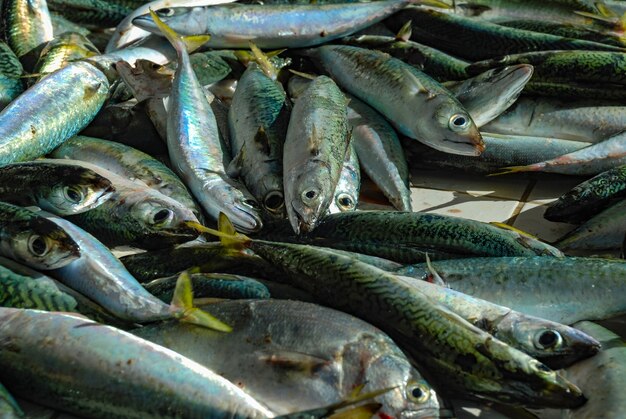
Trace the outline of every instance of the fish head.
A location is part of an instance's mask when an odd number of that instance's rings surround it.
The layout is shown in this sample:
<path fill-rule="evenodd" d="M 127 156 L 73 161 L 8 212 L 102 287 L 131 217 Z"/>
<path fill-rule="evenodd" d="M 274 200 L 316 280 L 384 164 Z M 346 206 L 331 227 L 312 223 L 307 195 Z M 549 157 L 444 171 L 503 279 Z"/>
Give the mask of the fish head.
<path fill-rule="evenodd" d="M 262 219 L 260 214 L 261 208 L 258 202 L 246 188 L 243 184 L 229 177 L 223 176 L 222 179 L 225 183 L 220 183 L 219 190 L 213 189 L 212 194 L 218 197 L 215 202 L 214 207 L 218 210 L 211 215 L 217 219 L 219 212 L 223 212 L 228 218 L 239 232 L 248 233 L 252 233 L 260 231 L 263 227 Z"/>
<path fill-rule="evenodd" d="M 422 135 L 419 140 L 427 145 L 436 149 L 447 153 L 472 156 L 479 156 L 484 150 L 485 146 L 481 135 L 476 125 L 469 114 L 457 100 L 442 100 L 434 111 L 432 122 L 428 124 L 424 124 L 421 120 L 419 122 Z"/>
<path fill-rule="evenodd" d="M 184 28 L 184 23 L 190 19 L 193 19 L 194 9 L 202 9 L 199 7 L 166 7 L 155 10 L 155 12 L 164 23 L 178 33 L 182 33 L 182 29 Z M 153 33 L 160 33 L 159 29 L 149 13 L 147 13 L 136 17 L 132 21 L 133 25 Z"/>
<path fill-rule="evenodd" d="M 200 234 L 186 223 L 191 222 L 199 222 L 193 211 L 171 198 L 152 190 L 134 194 L 136 198 L 133 203 L 129 198 L 130 210 L 130 217 L 138 222 L 146 232 L 153 232 L 158 236 L 165 238 L 171 238 L 177 241 L 192 240 Z"/>
<path fill-rule="evenodd" d="M 357 338 L 345 347 L 342 354 L 342 368 L 344 380 L 344 385 L 349 387 L 346 392 L 363 385 L 360 394 L 364 394 L 385 389 L 390 390 L 372 399 L 382 405 L 374 417 L 382 419 L 389 418 L 416 419 L 434 418 L 439 417 L 439 404 L 435 391 L 423 378 L 397 346 L 385 335 L 375 335 L 371 333 L 359 333 Z"/>
<path fill-rule="evenodd" d="M 78 176 L 68 177 L 55 184 L 47 193 L 43 193 L 37 196 L 37 203 L 39 207 L 54 214 L 62 216 L 76 214 L 83 212 L 96 207 L 110 198 L 115 189 L 110 180 L 100 175 L 89 169 L 80 169 Z"/>
<path fill-rule="evenodd" d="M 287 213 L 290 223 L 296 234 L 311 232 L 317 225 L 321 218 L 328 208 L 333 195 L 334 185 L 330 176 L 330 170 L 323 161 L 311 161 L 308 170 L 300 171 L 293 179 L 288 179 L 285 185 Z"/>
<path fill-rule="evenodd" d="M 564 368 L 578 361 L 589 357 L 597 353 L 600 348 L 600 344 L 597 340 L 583 332 L 569 326 L 530 316 L 521 315 L 515 318 L 505 319 L 498 324 L 498 337 L 506 338 L 506 341 L 517 343 L 516 347 L 554 369 Z"/>
<path fill-rule="evenodd" d="M 263 199 L 263 207 L 266 211 L 268 213 L 274 217 L 283 219 L 285 212 L 285 201 L 284 194 L 282 190 L 269 190 L 265 195 Z"/>
<path fill-rule="evenodd" d="M 6 230 L 7 237 L 0 245 L 4 254 L 15 260 L 35 269 L 49 270 L 63 267 L 80 257 L 80 250 L 78 244 L 60 227 L 56 225 L 51 221 L 42 218 L 38 218 L 27 223 L 15 222 Z"/>
<path fill-rule="evenodd" d="M 331 214 L 334 213 L 352 211 L 356 210 L 356 208 L 358 201 L 358 195 L 351 192 L 355 191 L 336 191 L 333 197 L 333 199 L 329 207 L 329 211 Z"/>

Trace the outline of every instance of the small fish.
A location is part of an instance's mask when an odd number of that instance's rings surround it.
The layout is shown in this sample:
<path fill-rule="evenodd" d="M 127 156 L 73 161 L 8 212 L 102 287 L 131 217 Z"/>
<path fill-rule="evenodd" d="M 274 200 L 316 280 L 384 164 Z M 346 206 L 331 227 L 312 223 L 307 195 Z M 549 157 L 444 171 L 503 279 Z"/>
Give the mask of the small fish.
<path fill-rule="evenodd" d="M 544 214 L 544 218 L 551 221 L 559 222 L 580 223 L 590 218 L 613 203 L 623 199 L 626 195 L 626 165 L 622 165 L 604 172 L 578 185 L 570 191 L 566 193 L 553 202 L 549 204 Z"/>
<path fill-rule="evenodd" d="M 233 325 L 233 332 L 226 334 L 197 329 L 190 333 L 188 327 L 170 322 L 146 326 L 132 331 L 136 335 L 176 351 L 215 371 L 231 381 L 239 383 L 253 397 L 279 415 L 329 404 L 348 398 L 353 389 L 361 387 L 361 393 L 386 388 L 394 388 L 372 400 L 381 404 L 379 417 L 414 418 L 438 417 L 438 402 L 435 392 L 421 376 L 391 339 L 378 329 L 348 314 L 310 303 L 286 300 L 240 300 L 219 302 L 205 307 L 213 313 Z"/>
<path fill-rule="evenodd" d="M 125 16 L 132 12 L 133 9 L 114 2 L 102 0 L 47 0 L 49 5 L 50 10 L 60 13 L 72 21 L 79 24 L 88 25 L 91 27 L 104 29 L 115 26 L 123 20 Z"/>
<path fill-rule="evenodd" d="M 33 72 L 40 75 L 38 80 L 55 71 L 66 66 L 73 61 L 77 61 L 81 59 L 95 56 L 100 54 L 98 50 L 88 38 L 78 33 L 72 32 L 64 32 L 47 43 L 41 52 L 38 60 L 34 68 Z"/>
<path fill-rule="evenodd" d="M 400 133 L 441 151 L 464 155 L 478 155 L 485 149 L 479 132 L 470 115 L 450 92 L 424 73 L 401 61 L 381 52 L 343 45 L 326 45 L 315 49 L 307 51 L 337 82 L 340 86 L 378 111 L 390 121 Z"/>
<path fill-rule="evenodd" d="M 356 211 L 359 199 L 359 195 L 361 183 L 360 167 L 358 158 L 353 144 L 351 144 L 348 150 L 340 175 L 339 180 L 335 189 L 328 212 L 333 213 L 351 211 Z"/>
<path fill-rule="evenodd" d="M 157 15 L 176 32 L 183 35 L 210 34 L 211 38 L 205 45 L 211 48 L 247 48 L 250 41 L 254 42 L 259 48 L 299 48 L 313 46 L 351 34 L 382 20 L 399 10 L 416 1 L 412 0 L 383 0 L 375 2 L 344 4 L 270 5 L 223 4 L 200 7 L 168 7 L 155 10 Z M 160 33 L 148 13 L 131 20 L 134 25 L 154 33 Z M 232 27 L 238 28 L 237 34 L 233 34 Z"/>
<path fill-rule="evenodd" d="M 346 99 L 332 79 L 325 76 L 319 76 L 313 80 L 296 101 L 292 110 L 284 146 L 283 163 L 283 181 L 286 209 L 290 224 L 296 234 L 304 233 L 314 230 L 329 207 L 337 184 L 349 145 L 349 136 L 346 105 Z"/>
<path fill-rule="evenodd" d="M 0 168 L 0 200 L 22 206 L 28 206 L 35 205 L 45 210 L 64 216 L 87 211 L 100 205 L 110 198 L 115 189 L 110 180 L 88 168 L 49 160 L 23 163 L 15 163 Z"/>
<path fill-rule="evenodd" d="M 217 126 L 214 114 L 206 98 L 204 91 L 191 67 L 185 41 L 160 20 L 155 13 L 151 12 L 153 17 L 169 41 L 177 51 L 179 62 L 173 81 L 172 93 L 168 100 L 167 139 L 169 155 L 175 170 L 191 191 L 202 207 L 211 217 L 216 218 L 221 211 L 228 213 L 241 231 L 252 232 L 260 230 L 263 224 L 259 212 L 259 205 L 243 185 L 226 174 L 225 164 L 227 160 Z M 209 37 L 201 36 L 190 38 L 196 47 Z"/>
<path fill-rule="evenodd" d="M 24 85 L 21 78 L 23 71 L 22 65 L 16 55 L 6 43 L 0 41 L 0 110 L 7 106 L 11 101 L 21 94 L 24 90 Z"/>
<path fill-rule="evenodd" d="M 34 268 L 46 270 L 59 268 L 68 264 L 79 257 L 81 253 L 78 245 L 65 230 L 34 212 L 8 203 L 0 202 L 0 254 Z"/>
<path fill-rule="evenodd" d="M 157 416 L 196 417 L 267 418 L 274 416 L 271 412 L 235 385 L 203 366 L 175 352 L 115 328 L 68 314 L 6 308 L 0 308 L 0 364 L 5 382 L 18 396 L 81 416 L 98 417 L 153 417 Z"/>
<path fill-rule="evenodd" d="M 31 62 L 34 57 L 35 50 L 41 47 L 46 43 L 53 39 L 53 29 L 47 2 L 44 0 L 8 0 L 3 2 L 2 13 L 4 35 L 7 42 L 11 48 L 20 59 L 24 59 L 28 54 Z"/>

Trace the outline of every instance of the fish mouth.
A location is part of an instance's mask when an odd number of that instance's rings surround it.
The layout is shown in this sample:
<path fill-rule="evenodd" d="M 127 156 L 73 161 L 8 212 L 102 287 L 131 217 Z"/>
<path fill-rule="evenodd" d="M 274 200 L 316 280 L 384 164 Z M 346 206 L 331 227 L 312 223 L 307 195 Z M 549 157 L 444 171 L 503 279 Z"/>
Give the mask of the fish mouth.
<path fill-rule="evenodd" d="M 145 30 L 152 30 L 156 29 L 156 26 L 152 20 L 149 14 L 143 14 L 145 15 L 138 16 L 131 20 L 131 22 L 133 25 Z"/>
<path fill-rule="evenodd" d="M 443 141 L 444 145 L 440 145 L 426 144 L 441 151 L 451 154 L 470 156 L 479 156 L 485 149 L 485 145 L 479 132 L 477 135 L 472 135 L 468 137 L 469 141 L 444 138 Z"/>
<path fill-rule="evenodd" d="M 296 235 L 306 234 L 314 230 L 317 225 L 317 218 L 315 217 L 308 221 L 305 218 L 292 204 L 291 206 L 293 213 L 288 214 L 289 221 Z"/>
<path fill-rule="evenodd" d="M 440 417 L 440 408 L 428 408 L 417 410 L 409 410 L 401 412 L 397 417 L 400 419 L 436 419 Z M 390 417 L 395 417 L 392 415 L 387 415 Z"/>
<path fill-rule="evenodd" d="M 242 205 L 237 205 L 233 208 L 236 210 L 226 215 L 230 216 L 228 217 L 236 228 L 238 230 L 244 233 L 254 233 L 260 231 L 263 227 L 263 223 L 259 214 L 253 209 L 249 209 Z"/>

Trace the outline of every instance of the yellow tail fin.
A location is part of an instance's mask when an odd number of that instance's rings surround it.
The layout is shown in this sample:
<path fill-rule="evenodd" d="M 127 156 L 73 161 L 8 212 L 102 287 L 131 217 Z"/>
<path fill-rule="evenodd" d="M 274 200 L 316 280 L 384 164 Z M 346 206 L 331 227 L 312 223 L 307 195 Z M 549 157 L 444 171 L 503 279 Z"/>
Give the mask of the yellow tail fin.
<path fill-rule="evenodd" d="M 191 279 L 188 272 L 184 271 L 180 275 L 177 281 L 171 305 L 174 315 L 179 321 L 192 324 L 211 329 L 224 332 L 231 332 L 232 328 L 218 319 L 208 313 L 193 306 L 193 295 Z"/>
<path fill-rule="evenodd" d="M 512 167 L 508 167 L 502 168 L 500 172 L 488 174 L 487 176 L 491 177 L 492 176 L 498 176 L 506 174 L 517 173 L 529 171 L 533 171 L 527 166 L 510 166 Z"/>
<path fill-rule="evenodd" d="M 218 231 L 204 226 L 196 222 L 189 221 L 185 224 L 201 233 L 206 233 L 220 238 L 220 241 L 224 247 L 229 248 L 241 249 L 245 247 L 247 243 L 251 241 L 250 238 L 236 231 L 233 225 L 225 214 L 220 213 L 218 220 Z"/>
<path fill-rule="evenodd" d="M 211 36 L 209 35 L 204 35 L 182 36 L 177 33 L 164 22 L 159 17 L 150 7 L 150 14 L 153 20 L 159 29 L 176 50 L 185 49 L 189 52 L 192 52 L 210 40 Z"/>

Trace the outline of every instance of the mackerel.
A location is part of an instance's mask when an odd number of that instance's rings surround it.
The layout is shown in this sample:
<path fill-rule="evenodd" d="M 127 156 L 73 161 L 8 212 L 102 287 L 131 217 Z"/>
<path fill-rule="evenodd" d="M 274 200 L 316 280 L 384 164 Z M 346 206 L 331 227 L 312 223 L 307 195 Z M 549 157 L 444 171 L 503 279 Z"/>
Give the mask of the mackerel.
<path fill-rule="evenodd" d="M 361 178 L 359 161 L 353 144 L 351 144 L 346 155 L 336 188 L 335 188 L 329 209 L 329 213 L 334 213 L 350 211 L 356 211 L 359 200 L 359 195 L 361 184 Z"/>

